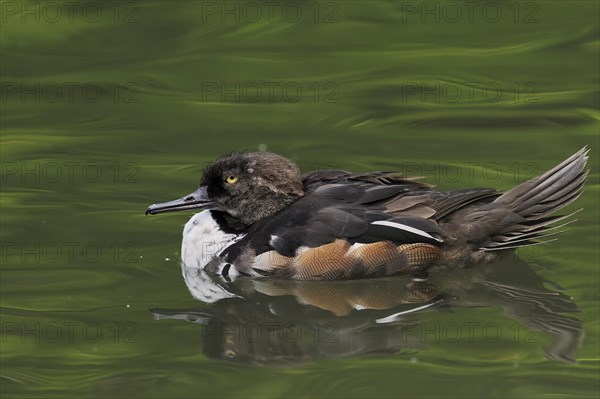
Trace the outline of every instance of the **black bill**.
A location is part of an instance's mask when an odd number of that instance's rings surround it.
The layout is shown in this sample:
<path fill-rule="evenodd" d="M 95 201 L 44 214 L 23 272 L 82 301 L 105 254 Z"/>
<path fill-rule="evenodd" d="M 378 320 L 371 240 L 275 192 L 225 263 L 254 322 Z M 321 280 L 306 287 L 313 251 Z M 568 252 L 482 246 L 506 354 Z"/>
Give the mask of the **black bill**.
<path fill-rule="evenodd" d="M 200 187 L 199 189 L 192 193 L 179 199 L 167 202 L 152 205 L 147 208 L 146 214 L 155 214 L 185 210 L 190 209 L 196 209 L 200 208 L 205 209 L 210 209 L 213 203 L 209 198 L 205 187 Z"/>

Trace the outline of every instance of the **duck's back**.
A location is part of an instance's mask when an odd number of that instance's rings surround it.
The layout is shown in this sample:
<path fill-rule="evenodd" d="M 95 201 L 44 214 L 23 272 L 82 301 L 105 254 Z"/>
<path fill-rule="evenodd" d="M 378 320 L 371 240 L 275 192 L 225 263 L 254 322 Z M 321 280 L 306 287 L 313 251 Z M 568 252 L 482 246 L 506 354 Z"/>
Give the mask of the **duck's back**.
<path fill-rule="evenodd" d="M 304 176 L 305 195 L 272 217 L 258 222 L 250 228 L 245 237 L 225 252 L 228 261 L 244 274 L 301 279 L 339 279 L 384 276 L 415 272 L 437 261 L 444 243 L 452 239 L 452 235 L 440 228 L 438 221 L 452 212 L 469 204 L 485 201 L 489 202 L 499 195 L 494 189 L 473 189 L 442 193 L 433 191 L 428 185 L 390 173 L 380 172 L 357 174 L 340 171 L 320 171 Z"/>

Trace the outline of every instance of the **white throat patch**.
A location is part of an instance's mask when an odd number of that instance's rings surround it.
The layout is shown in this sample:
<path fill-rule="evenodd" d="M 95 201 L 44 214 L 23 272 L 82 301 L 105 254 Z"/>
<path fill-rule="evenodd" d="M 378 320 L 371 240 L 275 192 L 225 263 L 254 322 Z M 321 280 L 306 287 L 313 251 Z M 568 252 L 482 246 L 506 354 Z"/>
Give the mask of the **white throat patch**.
<path fill-rule="evenodd" d="M 197 268 L 204 269 L 209 262 L 218 258 L 219 254 L 228 247 L 243 237 L 245 235 L 228 234 L 222 231 L 216 221 L 214 220 L 210 211 L 203 211 L 193 216 L 186 224 L 183 231 L 181 254 L 183 264 L 189 268 Z M 219 268 L 219 270 L 226 264 L 223 261 Z M 230 273 L 236 274 L 232 266 Z"/>

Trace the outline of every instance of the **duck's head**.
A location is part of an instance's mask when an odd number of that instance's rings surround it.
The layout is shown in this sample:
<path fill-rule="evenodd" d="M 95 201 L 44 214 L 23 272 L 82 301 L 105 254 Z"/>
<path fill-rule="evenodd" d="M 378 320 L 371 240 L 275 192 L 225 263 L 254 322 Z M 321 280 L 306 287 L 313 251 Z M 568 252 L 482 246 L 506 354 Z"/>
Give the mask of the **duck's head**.
<path fill-rule="evenodd" d="M 300 170 L 294 163 L 279 155 L 267 152 L 250 152 L 246 153 L 234 153 L 226 155 L 209 164 L 204 171 L 199 188 L 192 193 L 176 200 L 158 204 L 154 204 L 147 208 L 146 214 L 154 214 L 191 209 L 215 210 L 223 212 L 239 221 L 245 225 L 250 225 L 263 218 L 272 215 L 285 207 L 300 197 L 304 194 Z"/>

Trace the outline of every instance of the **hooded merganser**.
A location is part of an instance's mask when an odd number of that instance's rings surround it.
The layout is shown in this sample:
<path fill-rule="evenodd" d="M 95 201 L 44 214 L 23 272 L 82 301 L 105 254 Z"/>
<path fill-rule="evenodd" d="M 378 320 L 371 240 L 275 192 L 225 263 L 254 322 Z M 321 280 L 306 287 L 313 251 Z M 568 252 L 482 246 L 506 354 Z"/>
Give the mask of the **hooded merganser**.
<path fill-rule="evenodd" d="M 153 214 L 190 209 L 202 209 L 184 226 L 181 255 L 184 265 L 203 269 L 229 279 L 241 274 L 256 277 L 266 276 L 302 280 L 326 280 L 389 276 L 402 274 L 425 275 L 427 271 L 463 268 L 479 263 L 493 261 L 516 248 L 541 244 L 555 239 L 550 237 L 562 232 L 561 228 L 574 220 L 566 220 L 578 211 L 562 216 L 549 216 L 579 198 L 588 173 L 585 169 L 588 149 L 584 148 L 541 176 L 531 179 L 504 193 L 493 189 L 466 189 L 444 192 L 433 191 L 431 186 L 391 172 L 354 173 L 336 170 L 319 171 L 301 175 L 299 168 L 286 158 L 267 152 L 232 153 L 219 158 L 206 167 L 199 188 L 191 194 L 174 201 L 151 205 L 145 213 Z"/>

